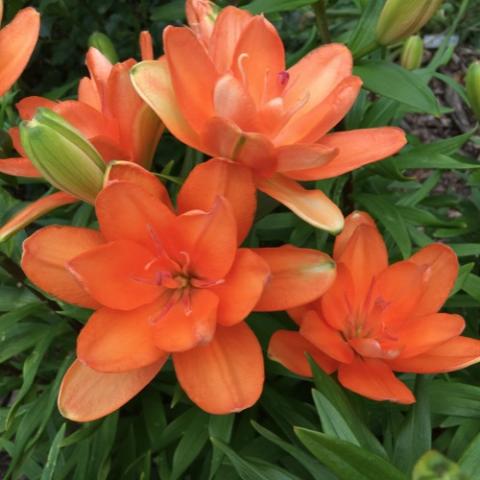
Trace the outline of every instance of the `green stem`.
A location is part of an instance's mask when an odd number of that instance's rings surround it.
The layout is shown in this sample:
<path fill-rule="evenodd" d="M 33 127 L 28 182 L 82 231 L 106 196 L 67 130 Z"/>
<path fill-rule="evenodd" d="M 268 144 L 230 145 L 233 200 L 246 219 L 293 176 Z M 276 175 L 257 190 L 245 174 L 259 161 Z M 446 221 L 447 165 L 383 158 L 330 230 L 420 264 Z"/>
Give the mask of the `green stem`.
<path fill-rule="evenodd" d="M 323 43 L 331 43 L 332 39 L 329 31 L 328 24 L 326 9 L 326 4 L 325 0 L 319 0 L 312 6 L 315 14 L 318 30 Z"/>

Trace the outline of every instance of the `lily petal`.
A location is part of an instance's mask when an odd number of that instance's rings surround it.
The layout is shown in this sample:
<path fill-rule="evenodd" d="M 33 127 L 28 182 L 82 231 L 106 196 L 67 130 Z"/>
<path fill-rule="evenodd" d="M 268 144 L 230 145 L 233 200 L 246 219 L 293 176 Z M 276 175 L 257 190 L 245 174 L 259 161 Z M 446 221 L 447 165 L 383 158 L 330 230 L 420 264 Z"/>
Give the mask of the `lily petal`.
<path fill-rule="evenodd" d="M 412 392 L 408 389 L 406 385 L 396 378 L 389 366 L 383 361 L 375 359 L 363 359 L 357 356 L 351 364 L 340 364 L 338 371 L 338 379 L 343 386 L 365 397 L 380 401 L 390 401 L 405 404 L 410 404 L 415 402 L 415 398 Z"/>
<path fill-rule="evenodd" d="M 180 215 L 176 220 L 176 233 L 178 240 L 176 248 L 177 252 L 176 259 L 180 261 L 186 252 L 189 258 L 190 271 L 198 278 L 216 280 L 223 279 L 231 269 L 237 249 L 237 233 L 235 220 L 230 205 L 223 197 L 218 197 L 209 212 L 193 210 Z"/>
<path fill-rule="evenodd" d="M 259 256 L 249 249 L 238 249 L 237 255 L 230 271 L 225 278 L 225 282 L 210 289 L 219 297 L 219 303 L 217 315 L 217 322 L 221 325 L 226 326 L 230 326 L 238 323 L 245 319 L 259 301 L 270 274 L 270 270 L 268 264 Z"/>
<path fill-rule="evenodd" d="M 319 145 L 336 150 L 338 154 L 332 161 L 314 168 L 300 169 L 294 172 L 289 172 L 289 176 L 298 180 L 316 180 L 335 177 L 354 170 L 365 165 L 384 159 L 398 152 L 406 143 L 405 133 L 401 129 L 394 127 L 375 128 L 333 133 L 325 136 L 320 140 Z"/>
<path fill-rule="evenodd" d="M 322 352 L 333 359 L 343 363 L 351 363 L 354 358 L 354 353 L 346 341 L 342 337 L 339 331 L 332 328 L 314 311 L 309 311 L 304 317 L 300 329 L 300 334 Z"/>
<path fill-rule="evenodd" d="M 306 113 L 301 107 L 296 114 L 291 117 L 276 136 L 273 143 L 278 146 L 295 143 L 312 143 L 316 142 L 341 121 L 351 108 L 355 101 L 361 88 L 362 82 L 360 77 L 352 76 L 345 79 L 337 85 L 333 91 L 319 104 Z"/>
<path fill-rule="evenodd" d="M 26 8 L 19 11 L 12 21 L 0 30 L 0 97 L 9 89 L 22 73 L 26 66 L 32 54 L 38 39 L 40 28 L 40 15 L 34 8 Z"/>
<path fill-rule="evenodd" d="M 284 205 L 305 221 L 315 227 L 326 230 L 332 233 L 337 233 L 342 230 L 344 223 L 344 219 L 341 211 L 324 193 L 319 190 L 306 190 L 293 180 L 279 174 L 269 178 L 255 177 L 255 181 L 258 189 L 270 196 Z"/>
<path fill-rule="evenodd" d="M 319 251 L 295 247 L 291 245 L 286 245 L 276 248 L 265 248 L 251 249 L 269 265 L 272 277 L 265 287 L 263 294 L 259 302 L 255 307 L 255 311 L 272 311 L 285 310 L 311 302 L 321 296 L 332 284 L 335 278 L 335 264 L 329 256 Z"/>
<path fill-rule="evenodd" d="M 339 259 L 343 253 L 356 229 L 361 225 L 367 225 L 376 228 L 376 225 L 373 219 L 368 213 L 360 211 L 354 211 L 345 218 L 345 224 L 342 232 L 335 238 L 333 258 Z M 382 252 L 386 249 L 382 246 L 381 250 Z"/>
<path fill-rule="evenodd" d="M 140 33 L 140 37 L 139 41 L 142 60 L 154 60 L 153 41 L 151 34 L 145 30 Z"/>
<path fill-rule="evenodd" d="M 211 209 L 217 196 L 224 196 L 230 203 L 237 224 L 238 244 L 242 242 L 247 235 L 252 225 L 256 207 L 256 189 L 250 169 L 238 163 L 222 159 L 212 159 L 196 166 L 190 173 L 184 183 L 177 197 L 177 205 L 180 213 L 195 209 L 207 211 Z"/>
<path fill-rule="evenodd" d="M 27 276 L 36 286 L 66 302 L 88 308 L 98 308 L 98 303 L 86 292 L 69 272 L 66 267 L 67 262 L 81 253 L 102 244 L 104 241 L 99 232 L 85 228 L 53 226 L 48 226 L 37 231 L 23 242 L 23 254 L 21 264 L 23 270 Z"/>
<path fill-rule="evenodd" d="M 178 301 L 165 313 L 157 312 L 158 318 L 154 316 L 151 321 L 153 325 L 153 337 L 155 344 L 158 348 L 168 352 L 180 352 L 189 350 L 199 345 L 208 344 L 212 339 L 215 333 L 216 323 L 216 315 L 218 303 L 218 296 L 207 289 L 193 289 L 187 298 L 183 298 Z"/>
<path fill-rule="evenodd" d="M 153 329 L 150 321 L 161 306 L 158 302 L 130 311 L 124 312 L 105 308 L 101 308 L 94 313 L 80 332 L 77 341 L 77 356 L 80 361 L 96 371 L 109 373 L 118 372 L 127 372 L 150 365 L 164 358 L 166 353 L 156 348 L 153 337 Z"/>
<path fill-rule="evenodd" d="M 276 148 L 277 164 L 277 171 L 285 174 L 291 178 L 297 179 L 296 172 L 299 171 L 303 172 L 305 169 L 320 168 L 326 164 L 330 163 L 334 160 L 338 153 L 338 149 L 318 144 L 295 144 Z"/>
<path fill-rule="evenodd" d="M 78 93 L 78 100 L 94 108 L 100 112 L 102 108 L 101 100 L 97 89 L 95 83 L 91 78 L 87 77 L 83 77 L 79 82 Z"/>
<path fill-rule="evenodd" d="M 46 98 L 38 96 L 31 96 L 23 99 L 16 103 L 16 107 L 22 120 L 31 120 L 34 116 L 36 114 L 36 110 L 41 107 L 44 107 L 52 109 L 59 103 Z"/>
<path fill-rule="evenodd" d="M 130 182 L 118 181 L 109 184 L 100 192 L 96 199 L 96 213 L 100 225 L 100 229 L 107 240 L 127 239 L 146 246 L 152 252 L 158 252 L 162 248 L 166 248 L 171 236 L 170 232 L 175 216 L 167 206 L 158 198 L 141 187 Z M 160 244 L 165 241 L 165 245 Z"/>
<path fill-rule="evenodd" d="M 115 162 L 112 162 L 108 165 L 105 177 L 105 185 L 115 181 L 121 181 L 134 183 L 150 194 L 160 199 L 164 204 L 173 209 L 168 192 L 165 186 L 158 178 L 158 177 L 139 165 L 131 162 L 119 161 Z"/>
<path fill-rule="evenodd" d="M 58 407 L 62 416 L 73 421 L 82 422 L 92 421 L 103 417 L 113 412 L 126 403 L 148 385 L 162 368 L 167 358 L 167 355 L 163 359 L 149 366 L 123 373 L 104 373 L 98 372 L 88 367 L 77 360 L 73 363 L 66 373 L 61 384 L 58 399 Z"/>
<path fill-rule="evenodd" d="M 339 257 L 335 257 L 336 261 L 345 265 L 348 269 L 352 278 L 355 290 L 355 299 L 351 299 L 353 305 L 361 306 L 365 302 L 368 293 L 371 289 L 374 281 L 388 266 L 388 253 L 383 239 L 376 227 L 365 224 L 361 224 L 356 227 L 342 253 Z"/>
<path fill-rule="evenodd" d="M 437 312 L 444 303 L 452 290 L 456 279 L 458 275 L 459 266 L 457 257 L 455 253 L 449 246 L 437 243 L 425 247 L 411 257 L 409 260 L 425 269 L 425 280 L 426 284 L 424 292 L 418 303 L 416 311 L 416 315 L 423 315 Z"/>
<path fill-rule="evenodd" d="M 243 31 L 253 17 L 249 12 L 230 6 L 221 10 L 215 22 L 210 42 L 210 54 L 219 73 L 224 73 L 230 70 L 236 46 Z"/>
<path fill-rule="evenodd" d="M 399 343 L 404 345 L 399 358 L 409 358 L 417 356 L 461 334 L 465 327 L 465 320 L 459 315 L 443 313 L 436 313 L 420 317 L 417 317 L 407 320 L 404 326 L 395 332 Z"/>
<path fill-rule="evenodd" d="M 232 69 L 237 79 L 242 79 L 256 105 L 260 105 L 267 99 L 265 95 L 278 96 L 275 87 L 280 88 L 280 83 L 276 75 L 285 70 L 285 55 L 283 43 L 274 26 L 263 16 L 254 16 L 248 23 L 243 30 L 236 46 L 233 58 Z"/>
<path fill-rule="evenodd" d="M 410 372 L 422 374 L 437 373 L 444 373 L 459 370 L 480 362 L 480 341 L 476 339 L 465 337 L 456 337 L 431 349 L 424 353 L 414 357 L 405 359 L 398 358 L 389 362 L 390 366 L 396 371 L 401 372 Z"/>
<path fill-rule="evenodd" d="M 289 80 L 284 95 L 284 101 L 287 108 L 293 107 L 308 94 L 308 104 L 314 107 L 323 101 L 335 88 L 340 82 L 352 74 L 353 61 L 351 52 L 343 44 L 328 44 L 312 51 L 288 70 Z"/>
<path fill-rule="evenodd" d="M 78 199 L 70 195 L 63 192 L 58 192 L 39 199 L 24 208 L 17 213 L 0 228 L 0 243 L 27 226 L 38 218 L 61 206 L 68 205 L 77 202 Z"/>
<path fill-rule="evenodd" d="M 231 327 L 218 326 L 213 340 L 206 345 L 198 346 L 188 351 L 173 354 L 173 361 L 179 383 L 193 402 L 208 413 L 221 415 L 241 411 L 253 405 L 261 395 L 264 379 L 264 371 L 262 350 L 258 341 L 254 334 L 244 322 Z"/>
<path fill-rule="evenodd" d="M 162 288 L 157 285 L 152 273 L 146 270 L 147 264 L 156 258 L 154 254 L 141 245 L 129 240 L 116 240 L 86 251 L 68 261 L 67 267 L 87 292 L 101 304 L 112 309 L 123 310 L 131 310 L 152 302 L 162 293 Z"/>
<path fill-rule="evenodd" d="M 102 110 L 105 105 L 105 94 L 106 92 L 108 79 L 110 75 L 112 67 L 111 62 L 97 49 L 92 47 L 87 51 L 86 58 L 86 64 L 90 74 L 90 76 L 93 80 L 101 102 Z"/>
<path fill-rule="evenodd" d="M 28 158 L 19 157 L 17 158 L 12 158 L 0 159 L 0 172 L 9 175 L 16 176 L 20 176 L 30 178 L 41 178 L 42 176 L 40 172 L 36 168 L 33 164 Z"/>
<path fill-rule="evenodd" d="M 164 46 L 168 63 L 171 79 L 179 107 L 189 124 L 195 131 L 199 131 L 204 125 L 207 119 L 214 115 L 213 102 L 213 96 L 217 75 L 216 70 L 204 47 L 192 31 L 186 28 L 169 26 L 164 31 L 163 36 Z"/>
<path fill-rule="evenodd" d="M 337 362 L 320 351 L 297 332 L 285 330 L 279 330 L 274 333 L 270 340 L 268 348 L 268 354 L 271 359 L 280 363 L 289 370 L 298 375 L 308 377 L 312 376 L 310 365 L 307 359 L 306 354 L 310 355 L 317 365 L 324 371 L 329 374 L 334 372 L 337 367 Z"/>
<path fill-rule="evenodd" d="M 166 58 L 163 57 L 156 61 L 145 61 L 140 63 L 133 67 L 130 73 L 132 82 L 137 92 L 143 99 L 154 111 L 160 118 L 168 130 L 184 143 L 200 151 L 204 151 L 203 144 L 195 130 L 189 125 L 177 102 L 177 98 L 173 89 L 172 82 Z"/>

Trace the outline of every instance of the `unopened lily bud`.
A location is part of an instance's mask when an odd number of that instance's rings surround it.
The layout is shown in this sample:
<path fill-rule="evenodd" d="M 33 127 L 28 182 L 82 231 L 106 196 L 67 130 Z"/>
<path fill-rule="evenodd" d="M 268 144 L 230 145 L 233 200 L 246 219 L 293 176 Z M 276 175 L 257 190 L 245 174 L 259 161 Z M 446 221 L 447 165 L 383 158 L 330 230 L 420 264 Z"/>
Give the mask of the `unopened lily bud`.
<path fill-rule="evenodd" d="M 33 164 L 52 185 L 86 202 L 93 203 L 96 196 L 102 188 L 103 178 L 106 166 L 101 156 L 88 140 L 62 117 L 54 112 L 46 108 L 39 108 L 33 119 L 20 125 L 20 133 L 22 145 Z"/>
<path fill-rule="evenodd" d="M 470 103 L 472 109 L 477 119 L 480 120 L 480 62 L 477 61 L 471 64 L 467 72 L 466 79 L 466 84 L 467 96 Z"/>
<path fill-rule="evenodd" d="M 443 0 L 387 0 L 384 6 L 377 24 L 376 33 L 377 41 L 383 45 L 389 45 L 398 42 L 419 31 L 421 27 L 425 25 L 438 9 Z"/>
<path fill-rule="evenodd" d="M 88 43 L 89 47 L 93 47 L 100 51 L 113 65 L 119 61 L 117 53 L 114 45 L 108 36 L 103 33 L 99 32 L 94 32 L 89 36 Z"/>
<path fill-rule="evenodd" d="M 219 7 L 209 0 L 186 0 L 186 13 L 188 24 L 200 40 L 207 41 L 210 37 L 217 17 L 219 12 Z"/>
<path fill-rule="evenodd" d="M 421 66 L 424 50 L 424 44 L 422 38 L 419 36 L 412 36 L 408 38 L 404 44 L 401 55 L 401 64 L 405 69 L 409 70 L 413 70 L 417 69 Z"/>

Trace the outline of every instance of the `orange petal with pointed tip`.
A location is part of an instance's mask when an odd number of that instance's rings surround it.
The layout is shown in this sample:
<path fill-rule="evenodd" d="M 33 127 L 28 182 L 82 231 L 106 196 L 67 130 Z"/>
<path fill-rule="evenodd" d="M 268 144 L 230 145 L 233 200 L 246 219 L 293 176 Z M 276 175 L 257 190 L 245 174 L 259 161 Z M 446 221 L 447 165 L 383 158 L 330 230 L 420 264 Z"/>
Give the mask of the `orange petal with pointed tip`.
<path fill-rule="evenodd" d="M 298 170 L 302 171 L 305 169 L 318 168 L 323 165 L 328 164 L 333 161 L 337 155 L 337 149 L 323 146 L 318 144 L 295 144 L 276 148 L 277 166 L 277 171 L 283 173 L 291 178 L 297 178 L 294 173 Z"/>
<path fill-rule="evenodd" d="M 11 127 L 8 131 L 9 134 L 13 145 L 15 149 L 20 155 L 26 159 L 27 155 L 21 143 L 19 127 Z"/>
<path fill-rule="evenodd" d="M 365 224 L 361 224 L 356 227 L 343 251 L 341 255 L 334 258 L 337 262 L 342 263 L 347 266 L 353 281 L 355 292 L 355 299 L 351 299 L 353 305 L 362 305 L 372 287 L 374 279 L 388 267 L 388 253 L 383 239 L 376 227 Z"/>
<path fill-rule="evenodd" d="M 145 61 L 138 64 L 131 70 L 131 76 L 132 82 L 137 92 L 154 111 L 160 118 L 168 130 L 180 140 L 188 145 L 201 151 L 204 151 L 203 144 L 195 130 L 189 125 L 178 104 L 176 95 L 173 89 L 172 83 L 166 58 L 163 57 L 156 61 Z"/>
<path fill-rule="evenodd" d="M 332 284 L 335 278 L 335 264 L 329 256 L 319 251 L 295 247 L 291 245 L 286 245 L 276 248 L 264 248 L 252 249 L 270 266 L 271 277 L 265 288 L 259 303 L 255 307 L 255 311 L 270 311 L 285 310 L 311 302 L 321 296 Z"/>
<path fill-rule="evenodd" d="M 232 121 L 242 129 L 247 131 L 254 130 L 254 122 L 256 114 L 256 108 L 252 98 L 241 81 L 228 73 L 218 79 L 215 85 L 213 96 L 215 114 L 220 117 L 225 118 Z"/>
<path fill-rule="evenodd" d="M 304 317 L 300 329 L 300 334 L 322 352 L 332 358 L 343 363 L 351 363 L 354 357 L 354 353 L 346 341 L 342 338 L 341 333 L 330 326 L 314 311 L 309 311 Z"/>
<path fill-rule="evenodd" d="M 341 121 L 352 107 L 359 93 L 362 83 L 359 77 L 352 76 L 343 80 L 323 101 L 308 112 L 304 112 L 302 108 L 288 121 L 274 139 L 274 144 L 278 146 L 287 144 L 298 143 L 312 143 L 316 142 Z"/>
<path fill-rule="evenodd" d="M 219 303 L 217 315 L 217 322 L 222 325 L 226 326 L 230 326 L 238 323 L 245 319 L 259 301 L 270 274 L 270 270 L 268 264 L 260 257 L 249 249 L 238 249 L 236 257 L 231 269 L 225 278 L 225 282 L 210 289 L 219 297 Z"/>
<path fill-rule="evenodd" d="M 232 6 L 226 6 L 219 14 L 215 23 L 209 44 L 209 49 L 211 57 L 219 73 L 224 73 L 230 70 L 236 46 L 243 31 L 253 17 L 249 12 Z"/>
<path fill-rule="evenodd" d="M 323 101 L 335 88 L 340 82 L 351 75 L 352 71 L 353 61 L 351 52 L 343 44 L 330 44 L 318 48 L 312 51 L 288 70 L 289 78 L 284 95 L 284 100 L 287 108 L 293 108 L 303 97 L 308 96 L 308 106 L 297 113 L 300 115 L 311 106 L 314 107 Z"/>
<path fill-rule="evenodd" d="M 150 322 L 160 308 L 159 301 L 131 311 L 121 311 L 105 308 L 101 308 L 94 313 L 80 332 L 77 341 L 77 356 L 80 361 L 97 371 L 109 373 L 116 372 L 125 372 L 144 367 L 158 361 L 164 357 L 165 353 L 156 347 L 153 338 L 153 328 Z"/>
<path fill-rule="evenodd" d="M 256 189 L 250 169 L 238 163 L 222 159 L 212 159 L 196 166 L 190 173 L 186 179 L 177 197 L 177 205 L 180 213 L 195 209 L 207 211 L 211 209 L 217 196 L 223 196 L 229 201 L 237 224 L 238 244 L 242 242 L 247 235 L 252 225 L 256 207 Z"/>
<path fill-rule="evenodd" d="M 270 196 L 290 209 L 297 215 L 308 223 L 317 228 L 323 229 L 336 234 L 342 230 L 344 223 L 344 219 L 341 211 L 321 190 L 306 190 L 295 181 L 280 174 L 277 174 L 269 178 L 255 177 L 255 181 L 258 189 Z"/>
<path fill-rule="evenodd" d="M 116 181 L 106 186 L 97 196 L 95 205 L 97 217 L 100 225 L 100 229 L 107 240 L 127 239 L 146 246 L 150 251 L 159 253 L 159 248 L 163 248 L 162 242 L 169 243 L 170 232 L 175 216 L 167 206 L 158 198 L 141 187 L 130 182 Z"/>
<path fill-rule="evenodd" d="M 137 112 L 133 120 L 132 131 L 132 143 L 131 147 L 132 155 L 132 161 L 141 165 L 146 168 L 151 168 L 152 161 L 157 148 L 158 143 L 164 130 L 164 126 L 154 111 L 148 105 L 144 104 Z"/>
<path fill-rule="evenodd" d="M 189 124 L 195 131 L 199 131 L 204 125 L 207 119 L 214 115 L 213 102 L 213 94 L 217 76 L 214 66 L 204 47 L 192 31 L 186 28 L 169 26 L 164 31 L 163 36 L 164 46 L 168 63 L 171 79 L 179 107 Z"/>
<path fill-rule="evenodd" d="M 62 192 L 58 192 L 39 199 L 29 205 L 18 212 L 0 228 L 0 242 L 6 239 L 27 226 L 38 218 L 59 207 L 77 202 L 79 200 L 68 194 Z"/>
<path fill-rule="evenodd" d="M 168 352 L 181 352 L 192 349 L 198 345 L 208 344 L 214 335 L 216 326 L 216 315 L 218 303 L 218 297 L 212 292 L 207 289 L 192 289 L 186 296 L 177 300 L 167 312 L 157 312 L 157 317 L 152 317 L 153 331 L 153 337 L 155 344 L 158 348 Z"/>
<path fill-rule="evenodd" d="M 192 210 L 177 217 L 175 229 L 178 240 L 176 247 L 178 253 L 176 259 L 180 261 L 185 251 L 188 255 L 190 272 L 195 276 L 202 279 L 220 280 L 230 271 L 237 251 L 237 232 L 235 218 L 231 208 L 226 199 L 218 196 L 210 211 Z"/>
<path fill-rule="evenodd" d="M 280 88 L 280 83 L 277 78 L 277 74 L 285 70 L 285 55 L 283 43 L 274 26 L 263 16 L 258 15 L 252 18 L 243 30 L 238 40 L 233 58 L 232 69 L 236 77 L 243 80 L 256 105 L 260 105 L 266 95 L 277 96 L 281 91 L 275 92 L 275 87 Z"/>
<path fill-rule="evenodd" d="M 147 31 L 141 31 L 140 35 L 139 40 L 141 55 L 142 60 L 154 60 L 153 41 L 151 34 Z"/>
<path fill-rule="evenodd" d="M 86 64 L 90 74 L 90 76 L 94 82 L 103 108 L 105 99 L 104 97 L 106 92 L 107 84 L 112 68 L 112 64 L 100 51 L 93 47 L 92 47 L 87 51 L 86 58 Z"/>
<path fill-rule="evenodd" d="M 147 270 L 147 264 L 156 258 L 154 254 L 140 244 L 127 240 L 117 240 L 91 249 L 75 257 L 68 262 L 68 269 L 77 279 L 87 292 L 101 304 L 112 309 L 125 310 L 131 310 L 154 301 L 162 293 L 162 288 L 156 284 L 154 274 Z"/>
<path fill-rule="evenodd" d="M 96 149 L 104 161 L 107 163 L 111 161 L 126 160 L 131 160 L 130 152 L 129 152 L 121 147 L 117 140 L 111 137 L 103 135 L 98 135 L 88 139 L 90 142 Z"/>
<path fill-rule="evenodd" d="M 455 253 L 449 246 L 437 243 L 425 247 L 411 257 L 409 261 L 413 262 L 425 269 L 426 281 L 425 289 L 416 309 L 416 315 L 422 315 L 437 312 L 442 306 L 447 299 L 453 288 L 456 279 L 458 275 L 459 266 L 457 257 Z"/>
<path fill-rule="evenodd" d="M 355 287 L 348 267 L 342 263 L 338 263 L 335 281 L 333 284 L 319 300 L 320 310 L 326 323 L 337 330 L 341 331 L 348 327 L 348 322 L 354 310 L 355 302 Z"/>
<path fill-rule="evenodd" d="M 285 330 L 279 330 L 274 333 L 270 340 L 268 348 L 268 354 L 271 359 L 280 363 L 289 370 L 298 375 L 308 377 L 312 376 L 310 365 L 307 359 L 306 354 L 310 355 L 316 364 L 324 371 L 329 374 L 335 371 L 337 367 L 337 362 L 320 351 L 297 332 Z"/>
<path fill-rule="evenodd" d="M 88 367 L 77 360 L 68 369 L 61 384 L 58 399 L 58 407 L 60 412 L 65 418 L 78 422 L 87 422 L 101 418 L 113 412 L 121 407 L 148 385 L 162 368 L 168 356 L 166 356 L 159 361 L 149 366 L 123 373 L 104 373 L 98 372 Z"/>
<path fill-rule="evenodd" d="M 104 241 L 99 232 L 85 228 L 53 226 L 48 226 L 39 230 L 24 241 L 23 246 L 23 254 L 21 264 L 22 268 L 27 276 L 36 286 L 66 302 L 88 308 L 97 308 L 98 304 L 80 285 L 66 267 L 67 262 L 83 252 L 101 245 Z"/>
<path fill-rule="evenodd" d="M 12 158 L 0 159 L 0 172 L 9 175 L 15 176 L 19 176 L 31 178 L 41 178 L 42 176 L 40 172 L 36 168 L 28 158 L 18 157 L 20 158 Z"/>
<path fill-rule="evenodd" d="M 98 111 L 86 104 L 72 100 L 68 100 L 57 104 L 53 110 L 64 118 L 76 128 L 81 131 L 85 137 L 90 138 L 100 136 L 104 136 L 108 138 L 116 139 L 119 133 L 115 124 Z"/>
<path fill-rule="evenodd" d="M 40 28 L 40 15 L 34 8 L 26 8 L 19 11 L 12 21 L 0 30 L 0 97 L 9 89 L 22 73 L 26 66 L 32 54 L 38 39 Z"/>
<path fill-rule="evenodd" d="M 79 81 L 78 94 L 78 100 L 81 102 L 86 104 L 99 111 L 101 111 L 102 107 L 101 100 L 97 89 L 94 81 L 88 77 L 84 77 Z"/>
<path fill-rule="evenodd" d="M 201 41 L 207 45 L 215 24 L 216 11 L 214 9 L 214 4 L 209 0 L 186 0 L 185 4 L 185 8 L 187 20 L 190 27 Z"/>
<path fill-rule="evenodd" d="M 480 362 L 480 341 L 476 339 L 460 336 L 447 341 L 415 357 L 406 359 L 398 358 L 389 362 L 392 369 L 399 372 L 410 372 L 422 374 L 439 373 L 444 373 L 459 370 Z"/>
<path fill-rule="evenodd" d="M 357 228 L 361 225 L 367 225 L 376 228 L 375 222 L 369 214 L 365 212 L 359 211 L 354 211 L 345 218 L 345 223 L 344 227 L 342 231 L 335 239 L 334 246 L 334 250 L 333 257 L 337 259 L 340 257 L 347 246 L 349 241 Z M 384 251 L 383 247 L 381 250 Z"/>
<path fill-rule="evenodd" d="M 459 315 L 443 313 L 435 313 L 429 315 L 407 319 L 404 325 L 400 329 L 395 331 L 395 336 L 398 337 L 398 342 L 404 345 L 399 358 L 409 358 L 417 356 L 461 334 L 465 327 L 465 320 Z"/>
<path fill-rule="evenodd" d="M 381 401 L 390 401 L 405 404 L 410 404 L 415 402 L 415 398 L 413 394 L 406 385 L 396 378 L 391 369 L 385 362 L 375 359 L 363 359 L 357 356 L 351 364 L 340 364 L 338 371 L 338 378 L 340 382 L 344 387 L 370 399 Z"/>
<path fill-rule="evenodd" d="M 231 327 L 218 326 L 214 337 L 209 344 L 200 346 L 185 352 L 173 354 L 174 366 L 179 383 L 193 402 L 208 413 L 221 415 L 241 411 L 253 405 L 259 398 L 261 394 L 264 380 L 264 370 L 262 350 L 258 341 L 254 334 L 244 322 Z"/>
<path fill-rule="evenodd" d="M 166 205 L 172 208 L 170 197 L 164 184 L 152 173 L 140 166 L 131 162 L 113 162 L 108 166 L 105 178 L 105 185 L 113 181 L 122 181 L 134 183 L 152 195 L 160 199 Z"/>
<path fill-rule="evenodd" d="M 43 107 L 53 109 L 58 103 L 49 99 L 43 97 L 35 96 L 31 96 L 25 98 L 21 100 L 15 105 L 19 113 L 20 118 L 23 120 L 31 120 L 34 116 L 38 108 Z"/>

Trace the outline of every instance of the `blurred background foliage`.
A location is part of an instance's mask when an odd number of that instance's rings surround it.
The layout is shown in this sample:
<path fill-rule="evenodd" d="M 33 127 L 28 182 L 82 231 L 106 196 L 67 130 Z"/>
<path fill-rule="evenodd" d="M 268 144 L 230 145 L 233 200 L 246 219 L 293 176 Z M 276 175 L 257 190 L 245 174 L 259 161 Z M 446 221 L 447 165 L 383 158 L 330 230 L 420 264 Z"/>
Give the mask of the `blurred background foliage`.
<path fill-rule="evenodd" d="M 18 267 L 24 231 L 0 246 L 0 477 L 6 479 L 120 479 L 313 480 L 480 479 L 480 367 L 438 377 L 406 375 L 401 376 L 415 391 L 418 402 L 412 407 L 372 402 L 340 389 L 335 381 L 317 370 L 314 383 L 302 380 L 267 359 L 267 385 L 259 404 L 243 413 L 219 417 L 210 416 L 193 407 L 178 387 L 170 364 L 144 392 L 109 418 L 80 426 L 62 420 L 55 407 L 60 379 L 73 357 L 76 337 L 89 312 L 47 299 L 28 285 Z M 357 103 L 339 128 L 350 129 L 395 124 L 407 130 L 410 144 L 400 155 L 340 177 L 311 184 L 329 193 L 346 214 L 357 208 L 369 210 L 386 236 L 391 261 L 408 257 L 413 251 L 435 240 L 449 243 L 459 255 L 462 271 L 446 308 L 466 316 L 467 335 L 479 338 L 480 272 L 478 261 L 480 253 L 480 144 L 476 121 L 471 113 L 463 84 L 466 69 L 480 49 L 480 0 L 447 0 L 421 33 L 437 46 L 425 48 L 422 67 L 410 73 L 398 67 L 400 44 L 372 51 L 368 62 L 358 54 L 355 67 L 365 84 Z M 4 131 L 19 121 L 13 104 L 27 95 L 43 95 L 54 99 L 75 97 L 78 79 L 86 74 L 84 58 L 92 31 L 106 32 L 115 45 L 120 58 L 139 57 L 138 34 L 144 28 L 153 33 L 157 56 L 162 52 L 161 33 L 167 23 L 184 23 L 184 0 L 138 0 L 10 0 L 6 2 L 6 22 L 22 7 L 32 4 L 42 12 L 41 38 L 30 65 L 14 90 L 1 99 L 0 118 Z M 321 43 L 315 0 L 257 0 L 219 3 L 245 6 L 257 14 L 263 10 L 279 29 L 286 44 L 290 64 Z M 246 245 L 289 243 L 331 251 L 332 237 L 316 230 L 262 195 L 255 225 Z M 331 38 L 348 43 L 355 53 L 372 32 L 382 0 L 330 0 L 326 8 Z M 172 195 L 193 165 L 203 158 L 165 133 L 156 155 L 156 171 L 162 172 Z M 4 222 L 25 203 L 49 189 L 44 183 L 0 175 L 0 221 Z M 95 220 L 90 205 L 60 208 L 28 229 L 51 223 L 92 226 Z M 249 320 L 265 348 L 275 328 L 294 328 L 286 314 L 253 314 Z M 13 153 L 5 131 L 0 137 L 1 157 Z"/>

